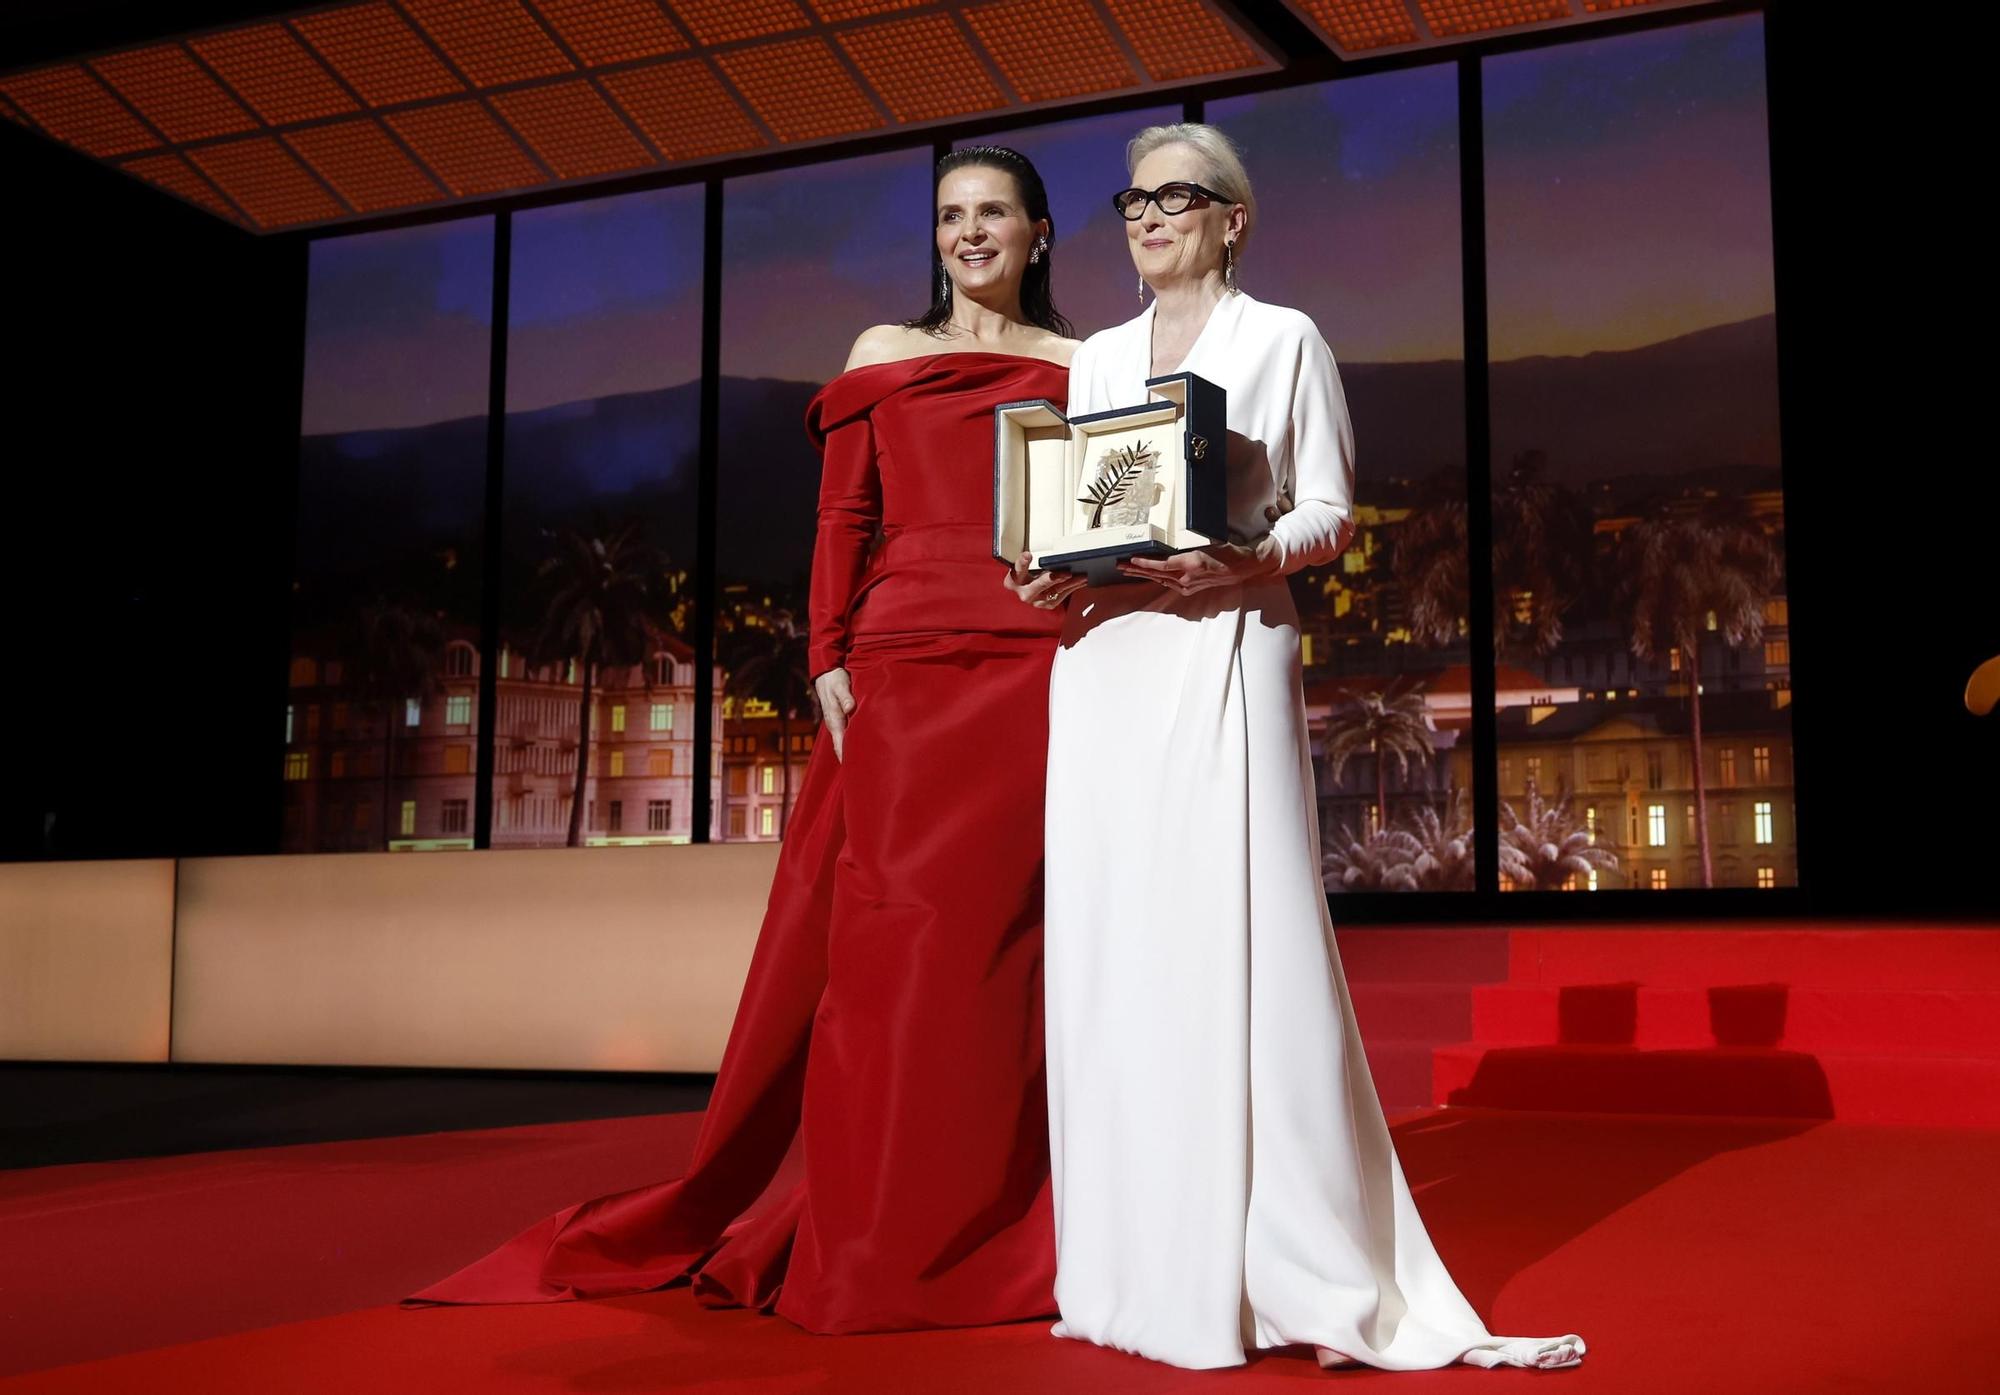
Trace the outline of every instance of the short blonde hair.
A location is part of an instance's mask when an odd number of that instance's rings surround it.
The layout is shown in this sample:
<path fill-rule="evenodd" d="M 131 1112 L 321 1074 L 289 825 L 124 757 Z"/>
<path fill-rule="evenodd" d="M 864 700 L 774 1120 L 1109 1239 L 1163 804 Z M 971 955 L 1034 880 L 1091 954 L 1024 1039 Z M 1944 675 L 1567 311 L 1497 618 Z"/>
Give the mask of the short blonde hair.
<path fill-rule="evenodd" d="M 1245 225 L 1235 244 L 1236 256 L 1241 257 L 1257 225 L 1258 214 L 1255 196 L 1237 144 L 1219 128 L 1199 122 L 1181 122 L 1146 127 L 1128 142 L 1126 154 L 1128 177 L 1149 154 L 1168 145 L 1183 144 L 1194 150 L 1205 170 L 1202 182 L 1245 208 Z"/>

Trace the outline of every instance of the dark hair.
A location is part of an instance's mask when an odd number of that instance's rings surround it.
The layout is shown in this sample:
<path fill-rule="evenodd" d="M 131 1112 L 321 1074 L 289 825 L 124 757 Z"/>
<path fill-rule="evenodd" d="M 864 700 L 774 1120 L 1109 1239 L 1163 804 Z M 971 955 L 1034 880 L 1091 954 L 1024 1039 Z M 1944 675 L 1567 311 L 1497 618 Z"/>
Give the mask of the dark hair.
<path fill-rule="evenodd" d="M 1067 338 L 1074 337 L 1073 325 L 1054 308 L 1051 285 L 1054 224 L 1044 183 L 1031 161 L 1015 150 L 1003 146 L 979 145 L 951 150 L 938 160 L 934 174 L 934 193 L 946 175 L 967 166 L 994 168 L 1009 174 L 1015 181 L 1031 221 L 1048 220 L 1050 249 L 1045 249 L 1040 260 L 1026 266 L 1021 289 L 1022 309 L 1029 323 Z M 930 305 L 922 315 L 903 322 L 903 326 L 938 335 L 951 316 L 951 285 L 933 236 Z"/>

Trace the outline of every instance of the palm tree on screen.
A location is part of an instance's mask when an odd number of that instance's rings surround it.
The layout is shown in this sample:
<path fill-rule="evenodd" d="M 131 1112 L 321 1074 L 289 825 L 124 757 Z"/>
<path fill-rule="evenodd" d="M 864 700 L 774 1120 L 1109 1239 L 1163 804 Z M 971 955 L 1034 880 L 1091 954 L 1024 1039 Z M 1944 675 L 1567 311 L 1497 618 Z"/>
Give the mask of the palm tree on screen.
<path fill-rule="evenodd" d="M 778 833 L 782 839 L 788 820 L 791 791 L 791 724 L 795 716 L 811 711 L 812 689 L 806 629 L 798 625 L 790 610 L 776 610 L 762 624 L 742 626 L 734 632 L 731 666 L 725 689 L 739 706 L 750 698 L 760 698 L 775 707 L 780 725 L 781 807 Z"/>
<path fill-rule="evenodd" d="M 1506 800 L 1500 803 L 1499 871 L 1516 889 L 1562 890 L 1574 875 L 1587 877 L 1591 871 L 1613 871 L 1619 866 L 1616 854 L 1594 841 L 1589 831 L 1575 819 L 1569 794 L 1562 792 L 1554 802 L 1545 801 L 1533 779 L 1527 785 L 1527 815 L 1523 819 Z"/>
<path fill-rule="evenodd" d="M 532 651 L 538 663 L 576 663 L 580 682 L 576 770 L 567 837 L 568 846 L 581 846 L 587 792 L 594 688 L 599 675 L 606 666 L 643 665 L 650 648 L 651 630 L 648 619 L 661 562 L 636 519 L 609 530 L 601 524 L 588 531 L 565 527 L 550 535 L 555 551 L 540 564 L 539 577 L 551 589 Z"/>
<path fill-rule="evenodd" d="M 1677 651 L 1681 655 L 1688 693 L 1697 838 L 1705 888 L 1714 886 L 1707 814 L 1703 753 L 1700 635 L 1711 628 L 1732 648 L 1761 641 L 1766 605 L 1782 581 L 1782 563 L 1776 547 L 1739 499 L 1712 498 L 1691 508 L 1675 500 L 1626 530 L 1619 549 L 1620 604 L 1632 613 L 1631 651 L 1646 661 Z"/>
<path fill-rule="evenodd" d="M 1496 483 L 1493 494 L 1493 632 L 1496 655 L 1547 656 L 1562 642 L 1562 617 L 1591 587 L 1594 526 L 1587 506 L 1575 492 L 1546 478 L 1547 458 L 1541 450 L 1520 451 Z M 1471 608 L 1467 514 L 1462 476 L 1450 471 L 1431 478 L 1417 507 L 1398 532 L 1391 569 L 1408 600 L 1412 635 L 1419 643 L 1441 648 L 1459 640 Z"/>
<path fill-rule="evenodd" d="M 1376 828 L 1385 830 L 1389 825 L 1386 797 L 1386 767 L 1393 759 L 1405 784 L 1412 763 L 1427 768 L 1432 760 L 1435 728 L 1420 684 L 1398 678 L 1381 692 L 1356 692 L 1341 690 L 1347 701 L 1337 706 L 1329 718 L 1324 744 L 1324 756 L 1330 781 L 1341 782 L 1349 759 L 1367 750 L 1376 754 Z"/>

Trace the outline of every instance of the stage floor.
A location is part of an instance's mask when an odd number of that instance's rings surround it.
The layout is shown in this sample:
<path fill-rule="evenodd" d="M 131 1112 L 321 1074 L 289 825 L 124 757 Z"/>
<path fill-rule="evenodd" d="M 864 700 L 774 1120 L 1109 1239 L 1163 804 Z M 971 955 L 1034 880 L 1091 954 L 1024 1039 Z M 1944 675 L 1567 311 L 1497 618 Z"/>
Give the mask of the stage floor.
<path fill-rule="evenodd" d="M 1460 1109 L 1395 1116 L 1398 1151 L 1440 1251 L 1490 1328 L 1512 1334 L 1583 1333 L 1591 1353 L 1575 1371 L 1320 1372 L 1307 1353 L 1269 1353 L 1239 1371 L 1190 1373 L 1050 1338 L 1045 1324 L 874 1337 L 814 1338 L 763 1314 L 700 1310 L 685 1289 L 584 1305 L 402 1311 L 392 1301 L 482 1252 L 518 1227 L 577 1197 L 674 1174 L 688 1155 L 698 1115 L 684 1113 L 26 1168 L 0 1173 L 0 1395 L 34 1392 L 493 1392 L 700 1392 L 704 1395 L 975 1392 L 1113 1395 L 1365 1385 L 1401 1392 L 1523 1387 L 1532 1380 L 1607 1392 L 1970 1392 L 2000 1388 L 2000 1346 L 1991 1338 L 2000 1283 L 2000 1131 L 1779 1120 L 1596 1116 Z"/>

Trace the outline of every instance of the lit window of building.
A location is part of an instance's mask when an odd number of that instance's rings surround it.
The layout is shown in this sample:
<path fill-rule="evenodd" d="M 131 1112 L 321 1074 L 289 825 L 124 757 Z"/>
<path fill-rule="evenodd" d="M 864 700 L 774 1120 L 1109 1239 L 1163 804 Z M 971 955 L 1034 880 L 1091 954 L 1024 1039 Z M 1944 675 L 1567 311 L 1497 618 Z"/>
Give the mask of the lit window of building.
<path fill-rule="evenodd" d="M 419 698 L 412 697 L 406 698 L 404 719 L 406 727 L 416 727 L 420 725 L 421 719 L 421 704 Z"/>
<path fill-rule="evenodd" d="M 464 834 L 469 826 L 469 801 L 465 799 L 444 799 L 442 806 L 441 831 L 448 834 Z"/>
<path fill-rule="evenodd" d="M 1650 871 L 1649 880 L 1649 889 L 1656 890 L 1663 890 L 1668 889 L 1668 874 L 1666 868 L 1655 868 Z"/>
<path fill-rule="evenodd" d="M 1789 666 L 1789 641 L 1785 639 L 1769 639 L 1764 642 L 1765 665 L 1772 668 Z"/>
<path fill-rule="evenodd" d="M 626 718 L 627 710 L 624 704 L 616 704 L 611 707 L 610 718 L 610 728 L 612 732 L 621 734 L 626 731 Z"/>
<path fill-rule="evenodd" d="M 1765 846 L 1774 842 L 1772 803 L 1768 801 L 1757 801 L 1754 805 L 1754 842 Z"/>
<path fill-rule="evenodd" d="M 764 836 L 774 836 L 776 832 L 776 817 L 777 809 L 773 806 L 764 806 L 759 811 L 760 834 Z"/>
<path fill-rule="evenodd" d="M 614 749 L 609 754 L 609 776 L 614 777 L 621 777 L 625 775 L 625 751 L 621 749 Z"/>
<path fill-rule="evenodd" d="M 648 775 L 655 777 L 671 777 L 673 773 L 673 753 L 671 749 L 655 749 L 648 753 Z"/>
<path fill-rule="evenodd" d="M 412 799 L 402 801 L 400 808 L 400 821 L 399 826 L 401 835 L 406 836 L 412 835 L 416 832 L 417 802 Z"/>
<path fill-rule="evenodd" d="M 472 747 L 461 745 L 454 745 L 445 747 L 444 756 L 444 774 L 460 775 L 470 773 Z"/>
<path fill-rule="evenodd" d="M 741 766 L 736 766 L 729 769 L 727 778 L 728 784 L 728 793 L 735 796 L 741 796 L 748 793 L 748 772 L 746 768 Z"/>
<path fill-rule="evenodd" d="M 1541 783 L 1542 763 L 1540 756 L 1530 756 L 1525 759 L 1527 781 L 1539 788 Z"/>
<path fill-rule="evenodd" d="M 1592 845 L 1596 844 L 1598 812 L 1595 805 L 1586 806 L 1585 814 L 1587 842 Z M 1592 889 L 1595 889 L 1593 872 L 1593 882 Z"/>
<path fill-rule="evenodd" d="M 295 706 L 287 703 L 285 713 L 285 734 L 284 739 L 287 744 L 291 743 L 294 739 Z"/>
<path fill-rule="evenodd" d="M 1732 747 L 1722 747 L 1718 752 L 1719 782 L 1726 786 L 1733 786 L 1737 779 L 1736 750 Z"/>
<path fill-rule="evenodd" d="M 1666 823 L 1665 806 L 1660 804 L 1647 805 L 1647 846 L 1661 847 L 1666 845 Z"/>
<path fill-rule="evenodd" d="M 777 792 L 777 770 L 775 766 L 766 765 L 759 768 L 760 791 L 765 794 L 771 794 Z"/>
<path fill-rule="evenodd" d="M 1761 888 L 1775 888 L 1776 884 L 1775 873 L 1775 868 L 1766 866 L 1758 866 L 1756 870 L 1756 887 Z"/>
<path fill-rule="evenodd" d="M 1586 887 L 1588 891 L 1594 892 L 1599 889 L 1599 876 L 1596 867 L 1587 868 L 1586 877 Z"/>
<path fill-rule="evenodd" d="M 472 721 L 472 697 L 468 693 L 448 696 L 446 719 L 448 725 L 466 725 Z"/>
<path fill-rule="evenodd" d="M 656 702 L 651 704 L 649 716 L 649 730 L 656 732 L 667 732 L 672 730 L 673 714 L 673 705 L 668 702 Z"/>
<path fill-rule="evenodd" d="M 285 761 L 285 778 L 289 781 L 300 781 L 310 778 L 310 752 L 288 752 Z"/>
<path fill-rule="evenodd" d="M 1753 782 L 1760 784 L 1769 783 L 1771 776 L 1771 757 L 1770 746 L 1753 746 Z"/>

